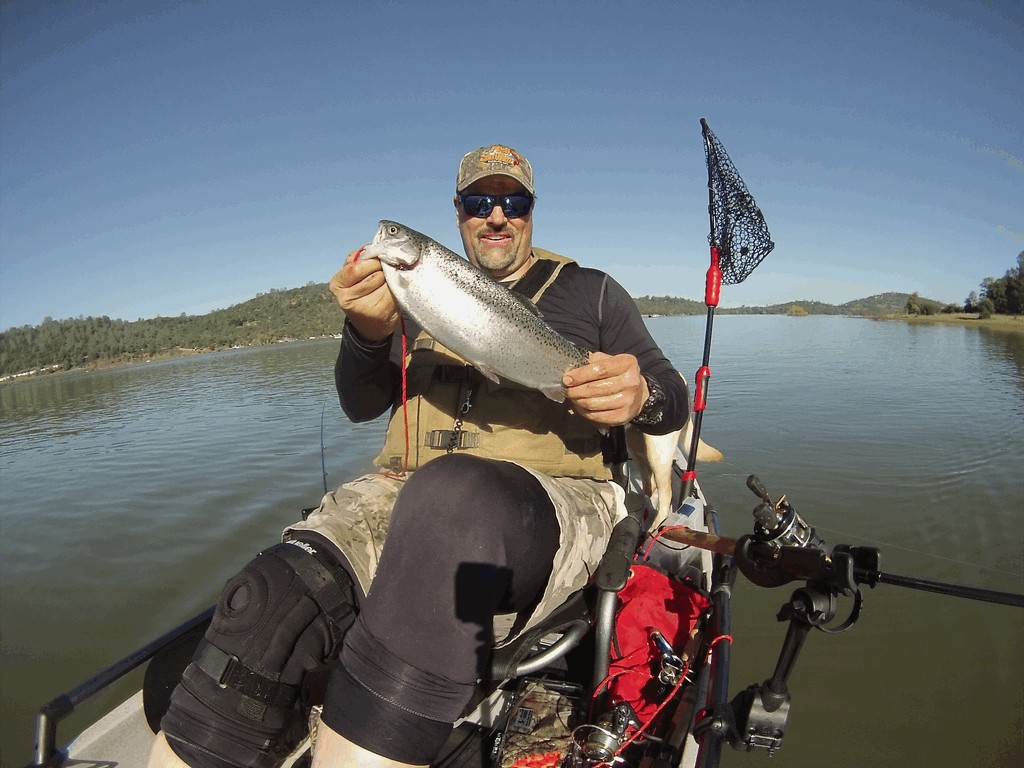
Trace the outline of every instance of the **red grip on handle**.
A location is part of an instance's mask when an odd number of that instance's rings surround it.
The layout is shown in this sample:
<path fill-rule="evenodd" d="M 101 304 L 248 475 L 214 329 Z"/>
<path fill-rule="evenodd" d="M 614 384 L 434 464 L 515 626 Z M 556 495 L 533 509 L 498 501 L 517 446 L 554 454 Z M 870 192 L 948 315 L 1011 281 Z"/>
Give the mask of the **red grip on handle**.
<path fill-rule="evenodd" d="M 722 272 L 719 265 L 719 255 L 717 247 L 711 246 L 711 264 L 706 274 L 705 304 L 709 307 L 717 307 L 719 302 L 722 280 Z"/>
<path fill-rule="evenodd" d="M 694 396 L 694 411 L 703 411 L 706 407 L 706 387 L 711 374 L 710 368 L 706 365 L 699 368 L 696 375 L 696 388 Z"/>

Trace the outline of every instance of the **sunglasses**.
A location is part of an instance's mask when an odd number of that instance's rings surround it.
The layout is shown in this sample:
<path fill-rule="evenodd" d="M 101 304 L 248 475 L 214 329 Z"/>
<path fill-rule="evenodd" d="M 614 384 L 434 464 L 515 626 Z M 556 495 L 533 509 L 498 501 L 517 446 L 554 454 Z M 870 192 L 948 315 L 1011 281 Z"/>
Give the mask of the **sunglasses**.
<path fill-rule="evenodd" d="M 469 194 L 458 194 L 457 199 L 468 215 L 479 218 L 485 218 L 489 216 L 496 205 L 500 204 L 505 216 L 509 218 L 519 218 L 528 215 L 532 209 L 535 200 L 534 196 L 527 194 L 497 195 Z"/>

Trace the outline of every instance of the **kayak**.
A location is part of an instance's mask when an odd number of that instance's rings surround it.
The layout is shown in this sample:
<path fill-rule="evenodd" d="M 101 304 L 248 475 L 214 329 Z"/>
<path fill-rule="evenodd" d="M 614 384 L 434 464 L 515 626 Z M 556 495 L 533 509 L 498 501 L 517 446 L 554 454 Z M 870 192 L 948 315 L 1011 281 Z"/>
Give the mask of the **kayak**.
<path fill-rule="evenodd" d="M 456 723 L 449 747 L 435 766 L 481 765 L 481 755 L 487 755 L 494 766 L 558 765 L 574 752 L 582 765 L 596 764 L 600 755 L 651 753 L 652 745 L 671 744 L 669 766 L 696 767 L 701 746 L 692 735 L 698 714 L 710 704 L 714 690 L 710 674 L 713 666 L 727 673 L 729 645 L 719 642 L 711 649 L 706 638 L 728 632 L 728 595 L 719 595 L 691 639 L 688 652 L 672 647 L 658 651 L 666 659 L 686 658 L 686 676 L 670 691 L 666 688 L 653 726 L 637 739 L 638 722 L 613 724 L 614 705 L 623 706 L 614 696 L 603 712 L 594 712 L 594 691 L 609 674 L 607 654 L 594 654 L 594 647 L 612 647 L 619 580 L 626 581 L 640 561 L 682 583 L 708 606 L 715 591 L 715 561 L 727 562 L 718 554 L 655 537 L 641 529 L 657 514 L 654 504 L 640 493 L 641 483 L 626 472 L 619 480 L 627 486 L 630 515 L 616 527 L 608 553 L 593 582 L 611 581 L 613 588 L 589 587 L 561 608 L 542 627 L 495 654 L 494 668 L 499 679 L 481 682 L 472 710 Z M 110 765 L 143 766 L 172 691 L 213 615 L 212 606 L 104 669 L 79 686 L 43 705 L 36 716 L 33 766 Z M 58 730 L 61 722 L 132 671 L 145 667 L 143 687 L 68 740 Z M 696 485 L 690 497 L 681 500 L 683 455 L 679 453 L 673 466 L 673 512 L 665 525 L 713 535 L 718 533 L 717 515 Z M 313 709 L 311 735 L 286 759 L 285 766 L 308 764 L 316 720 Z M 543 722 L 546 703 L 562 712 L 560 733 L 552 733 L 549 722 Z M 592 674 L 579 674 L 572 655 L 597 658 Z M 636 557 L 624 558 L 622 552 L 637 553 Z"/>
<path fill-rule="evenodd" d="M 881 572 L 877 548 L 840 545 L 827 552 L 815 531 L 785 499 L 772 502 L 760 481 L 752 474 L 746 484 L 763 502 L 754 509 L 754 533 L 737 540 L 721 537 L 716 513 L 693 478 L 685 482 L 678 453 L 672 471 L 673 512 L 654 536 L 642 528 L 656 513 L 655 505 L 639 493 L 640 484 L 626 474 L 628 516 L 616 525 L 606 554 L 590 585 L 557 609 L 541 627 L 493 654 L 491 679 L 481 680 L 470 710 L 457 724 L 436 768 L 489 765 L 495 768 L 582 768 L 612 764 L 629 768 L 712 768 L 719 765 L 723 746 L 773 754 L 782 746 L 791 702 L 787 683 L 810 629 L 841 633 L 858 621 L 863 599 L 860 585 L 886 584 L 1024 609 L 1024 595 Z M 211 607 L 44 705 L 37 715 L 33 766 L 143 765 L 172 692 L 213 615 Z M 771 588 L 802 581 L 778 614 L 790 623 L 772 676 L 729 699 L 731 589 L 739 572 L 757 586 Z M 65 718 L 133 670 L 146 666 L 143 687 L 68 741 L 58 737 L 58 726 Z M 651 624 L 647 617 L 628 634 L 630 606 L 645 604 L 636 596 L 650 593 L 663 608 Z M 310 735 L 283 764 L 307 765 L 316 733 L 317 706 L 310 711 Z M 853 598 L 847 618 L 835 621 L 840 597 Z M 687 613 L 693 621 L 671 626 L 672 617 Z M 642 685 L 614 685 L 632 678 Z M 671 597 L 659 597 L 667 585 Z M 639 663 L 626 663 L 639 652 Z"/>

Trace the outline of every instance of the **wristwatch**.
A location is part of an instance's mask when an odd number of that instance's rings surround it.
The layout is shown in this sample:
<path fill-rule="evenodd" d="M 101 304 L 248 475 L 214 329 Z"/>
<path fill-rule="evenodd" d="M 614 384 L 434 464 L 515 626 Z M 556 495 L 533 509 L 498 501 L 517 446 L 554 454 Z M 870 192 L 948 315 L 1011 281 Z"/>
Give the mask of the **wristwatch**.
<path fill-rule="evenodd" d="M 653 426 L 659 424 L 662 420 L 667 398 L 664 390 L 656 379 L 646 374 L 642 374 L 648 385 L 649 395 L 640 412 L 630 423 L 640 426 Z"/>

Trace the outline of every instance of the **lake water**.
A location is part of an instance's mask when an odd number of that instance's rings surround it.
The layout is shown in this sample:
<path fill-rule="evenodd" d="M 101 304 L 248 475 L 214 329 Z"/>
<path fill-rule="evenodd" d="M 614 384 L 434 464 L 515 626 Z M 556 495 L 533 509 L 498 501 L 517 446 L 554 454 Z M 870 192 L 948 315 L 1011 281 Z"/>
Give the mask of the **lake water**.
<path fill-rule="evenodd" d="M 84 374 L 59 375 L 0 387 L 0 617 L 2 637 L 0 756 L 3 765 L 22 766 L 31 758 L 33 716 L 41 704 L 214 602 L 221 584 L 322 494 L 321 427 L 330 487 L 368 469 L 384 424 L 348 425 L 336 404 L 332 371 L 337 342 L 328 340 L 226 352 Z M 755 499 L 743 485 L 748 473 L 758 473 L 775 499 L 783 493 L 828 542 L 878 546 L 886 572 L 1023 592 L 1024 564 L 1024 336 L 953 326 L 921 326 L 836 317 L 719 316 L 716 320 L 704 438 L 726 454 L 726 462 L 697 468 L 703 488 L 720 512 L 725 536 L 750 532 Z M 812 633 L 791 681 L 793 705 L 784 745 L 774 766 L 1017 766 L 1023 763 L 1024 611 L 882 585 L 868 592 L 861 621 L 839 637 Z M 770 675 L 786 629 L 774 617 L 792 589 L 765 590 L 741 581 L 734 600 L 733 693 Z M 704 318 L 654 318 L 648 325 L 666 353 L 691 380 L 701 358 Z M 139 686 L 136 676 L 96 705 L 108 708 Z M 766 757 L 727 752 L 728 766 L 765 764 Z M 60 732 L 69 735 L 97 712 L 76 715 Z"/>

